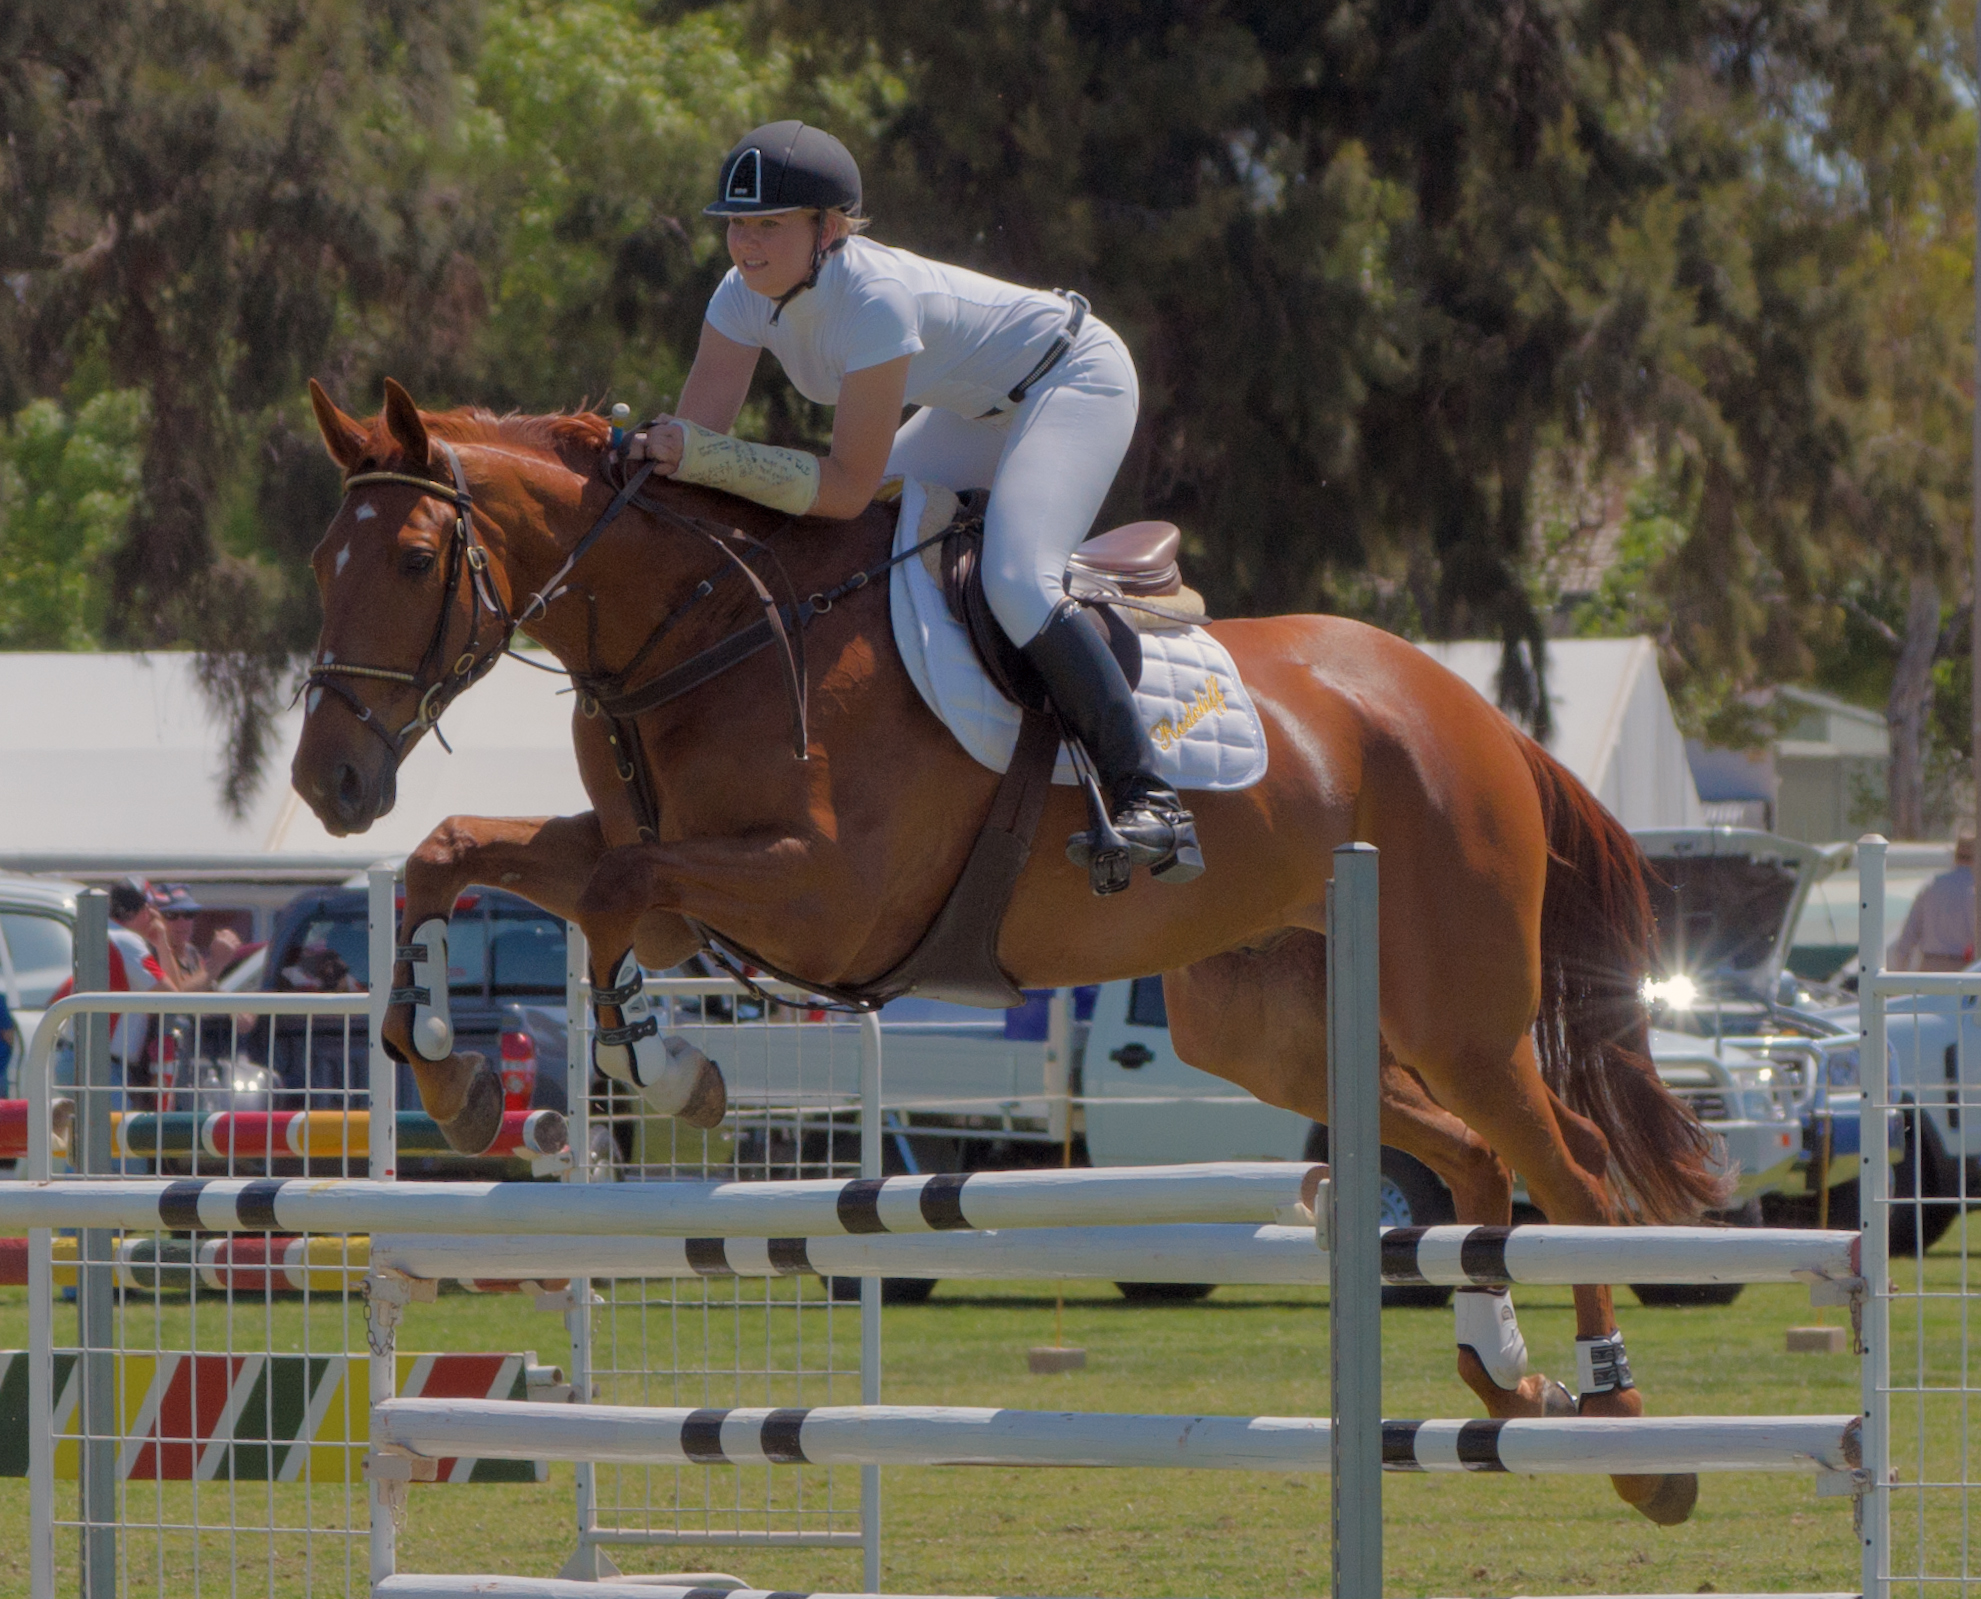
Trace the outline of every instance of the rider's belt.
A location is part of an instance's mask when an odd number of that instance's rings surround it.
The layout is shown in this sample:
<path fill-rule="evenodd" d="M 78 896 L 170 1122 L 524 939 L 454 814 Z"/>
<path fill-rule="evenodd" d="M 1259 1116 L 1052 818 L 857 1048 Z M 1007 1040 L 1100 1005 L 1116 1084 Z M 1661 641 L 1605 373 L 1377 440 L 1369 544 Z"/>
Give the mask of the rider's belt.
<path fill-rule="evenodd" d="M 1057 289 L 1052 292 L 1068 302 L 1070 309 L 1066 323 L 1043 357 L 1006 395 L 1007 404 L 995 406 L 976 419 L 982 420 L 994 417 L 1023 402 L 1030 390 L 1062 360 L 1076 341 L 1090 308 L 1087 300 L 1075 291 Z"/>

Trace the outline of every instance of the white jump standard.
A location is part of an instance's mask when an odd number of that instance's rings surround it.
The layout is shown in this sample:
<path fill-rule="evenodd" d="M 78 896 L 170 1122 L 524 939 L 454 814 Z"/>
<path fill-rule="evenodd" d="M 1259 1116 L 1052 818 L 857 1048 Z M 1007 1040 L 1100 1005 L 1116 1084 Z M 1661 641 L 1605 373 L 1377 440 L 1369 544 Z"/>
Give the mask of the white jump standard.
<path fill-rule="evenodd" d="M 1379 1229 L 1374 854 L 1340 851 L 1329 916 L 1332 1181 L 1304 1162 L 759 1181 L 604 1181 L 582 1164 L 559 1183 L 426 1183 L 380 1180 L 239 1177 L 181 1180 L 112 1173 L 50 1180 L 47 1126 L 33 1133 L 34 1180 L 0 1185 L 0 1234 L 29 1229 L 30 1296 L 43 1300 L 32 1363 L 31 1413 L 52 1419 L 50 1314 L 59 1229 L 83 1229 L 94 1251 L 77 1248 L 103 1297 L 130 1239 L 188 1278 L 207 1252 L 256 1252 L 311 1273 L 318 1245 L 367 1250 L 366 1313 L 356 1318 L 354 1268 L 306 1284 L 342 1298 L 348 1332 L 368 1351 L 368 1522 L 346 1536 L 370 1539 L 370 1599 L 584 1599 L 615 1590 L 665 1599 L 835 1599 L 734 1587 L 703 1572 L 611 1583 L 570 1579 L 613 1576 L 612 1547 L 663 1541 L 862 1548 L 869 1593 L 879 1588 L 878 1470 L 883 1466 L 1214 1470 L 1330 1474 L 1337 1599 L 1379 1599 L 1384 1473 L 1498 1473 L 1640 1477 L 1752 1471 L 1802 1475 L 1821 1495 L 1857 1498 L 1869 1599 L 1890 1599 L 1877 1549 L 1891 1517 L 1873 1482 L 1887 1466 L 1890 1397 L 1877 1385 L 1888 1334 L 1873 1311 L 1887 1275 L 1879 1203 L 1886 1174 L 1867 1184 L 1872 1232 L 1680 1227 L 1456 1226 Z M 1867 1353 L 1860 1414 L 1409 1420 L 1381 1416 L 1380 1282 L 1458 1288 L 1477 1339 L 1511 1284 L 1617 1282 L 1804 1284 L 1817 1304 L 1848 1305 Z M 1098 1413 L 879 1403 L 879 1277 L 1329 1284 L 1335 1418 Z M 860 1404 L 758 1405 L 759 1397 L 844 1398 L 844 1387 L 736 1387 L 697 1409 L 586 1402 L 655 1391 L 644 1368 L 593 1362 L 588 1305 L 614 1280 L 802 1277 L 862 1278 Z M 559 1578 L 399 1573 L 396 1531 L 446 1458 L 576 1462 L 579 1552 Z M 395 1340 L 407 1308 L 452 1280 L 551 1282 L 538 1303 L 566 1312 L 575 1403 L 398 1393 Z M 587 1475 L 618 1467 L 634 1478 L 724 1481 L 836 1482 L 829 1469 L 859 1470 L 861 1529 L 654 1527 L 599 1522 Z M 33 1599 L 53 1599 L 56 1424 L 33 1429 Z M 575 976 L 567 993 L 575 1146 L 589 1149 L 592 996 Z M 89 1599 L 111 1599 L 123 1500 L 97 1498 L 110 1513 L 84 1517 Z M 880 1171 L 880 1033 L 870 1020 L 861 1036 L 861 1170 Z M 1578 1339 L 1578 1386 L 1585 1397 L 1629 1383 L 1620 1336 Z M 636 995 L 606 990 L 638 1037 L 602 1043 L 630 1059 L 655 1037 Z M 390 875 L 373 873 L 375 970 L 389 954 Z M 833 1302 L 802 1288 L 734 1292 L 752 1305 Z M 36 1118 L 50 1114 L 48 1061 L 38 1049 L 28 1081 Z M 433 923 L 421 929 L 416 977 L 445 960 Z M 1501 1365 L 1514 1365 L 1518 1332 L 1507 1315 Z M 347 1561 L 341 1592 L 357 1595 L 364 1563 Z M 1888 1161 L 1887 1142 L 1873 1139 L 1865 1163 Z M 100 1431 L 107 1452 L 140 1437 Z M 114 1348 L 85 1328 L 84 1354 Z M 253 1293 L 247 1277 L 214 1291 Z M 396 1116 L 380 1119 L 387 1150 Z"/>

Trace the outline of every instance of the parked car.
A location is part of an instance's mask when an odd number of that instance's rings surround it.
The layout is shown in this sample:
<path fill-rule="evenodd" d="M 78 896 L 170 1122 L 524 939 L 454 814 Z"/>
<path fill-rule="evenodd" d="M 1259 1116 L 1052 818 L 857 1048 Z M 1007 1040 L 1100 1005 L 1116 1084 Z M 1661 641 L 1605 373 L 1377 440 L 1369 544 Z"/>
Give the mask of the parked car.
<path fill-rule="evenodd" d="M 16 1041 L 8 1072 L 0 1075 L 0 1083 L 9 1095 L 17 1095 L 18 1071 L 52 993 L 72 975 L 76 897 L 83 885 L 70 881 L 0 872 L 0 988 L 15 1019 Z"/>

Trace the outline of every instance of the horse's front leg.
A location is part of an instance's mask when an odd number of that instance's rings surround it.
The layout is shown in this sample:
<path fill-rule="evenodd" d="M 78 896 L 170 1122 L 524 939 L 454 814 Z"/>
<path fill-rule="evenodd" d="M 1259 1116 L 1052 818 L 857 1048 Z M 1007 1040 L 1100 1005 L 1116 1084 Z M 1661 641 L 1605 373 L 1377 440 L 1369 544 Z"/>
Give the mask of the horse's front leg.
<path fill-rule="evenodd" d="M 639 966 L 662 964 L 648 957 L 642 936 L 658 916 L 683 929 L 684 944 L 665 965 L 683 958 L 697 946 L 681 917 L 712 924 L 793 971 L 813 974 L 816 981 L 837 981 L 871 920 L 861 909 L 870 900 L 845 853 L 790 834 L 770 831 L 734 837 L 704 837 L 615 848 L 602 857 L 580 901 L 578 916 L 591 945 L 591 971 L 598 1026 L 593 1057 L 602 1072 L 636 1087 L 650 1107 L 699 1127 L 716 1126 L 727 1108 L 720 1071 L 682 1040 L 661 1037 L 643 989 Z"/>
<path fill-rule="evenodd" d="M 480 1154 L 492 1145 L 501 1127 L 503 1100 L 499 1071 L 478 1052 L 455 1052 L 448 1000 L 447 922 L 458 897 L 471 884 L 510 890 L 555 915 L 571 918 L 605 846 L 596 818 L 589 813 L 571 818 L 448 818 L 407 859 L 405 903 L 383 1037 L 388 1054 L 411 1065 L 425 1111 L 434 1117 L 451 1147 L 464 1154 Z"/>

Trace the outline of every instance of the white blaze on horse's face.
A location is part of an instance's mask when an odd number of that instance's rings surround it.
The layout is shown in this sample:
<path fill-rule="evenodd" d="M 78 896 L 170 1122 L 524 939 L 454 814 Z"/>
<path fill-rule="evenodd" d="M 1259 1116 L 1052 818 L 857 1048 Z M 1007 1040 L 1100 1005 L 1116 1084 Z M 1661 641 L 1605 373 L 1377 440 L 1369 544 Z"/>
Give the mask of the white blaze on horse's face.
<path fill-rule="evenodd" d="M 348 543 L 340 549 L 335 559 L 333 575 L 340 576 L 350 558 L 350 548 Z M 367 505 L 366 510 L 370 509 Z"/>
<path fill-rule="evenodd" d="M 377 513 L 374 507 L 368 500 L 360 504 L 356 511 L 354 519 L 359 522 L 376 517 Z"/>

